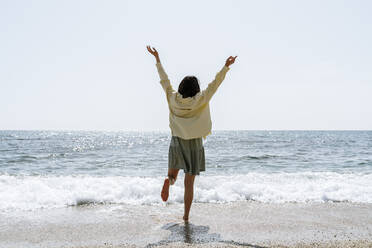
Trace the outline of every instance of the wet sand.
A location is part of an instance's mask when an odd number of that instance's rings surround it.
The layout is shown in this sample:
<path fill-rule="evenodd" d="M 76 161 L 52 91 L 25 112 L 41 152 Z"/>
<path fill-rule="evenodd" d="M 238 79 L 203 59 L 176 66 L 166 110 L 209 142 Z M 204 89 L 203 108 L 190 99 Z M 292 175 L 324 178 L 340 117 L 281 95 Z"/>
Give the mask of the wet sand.
<path fill-rule="evenodd" d="M 0 248 L 17 247 L 112 247 L 372 247 L 372 204 L 330 203 L 299 203 L 269 204 L 253 202 L 238 202 L 229 204 L 202 204 L 194 203 L 190 215 L 190 221 L 188 225 L 182 221 L 183 205 L 178 204 L 150 206 L 116 205 L 89 205 L 57 209 L 7 213 L 0 214 Z"/>

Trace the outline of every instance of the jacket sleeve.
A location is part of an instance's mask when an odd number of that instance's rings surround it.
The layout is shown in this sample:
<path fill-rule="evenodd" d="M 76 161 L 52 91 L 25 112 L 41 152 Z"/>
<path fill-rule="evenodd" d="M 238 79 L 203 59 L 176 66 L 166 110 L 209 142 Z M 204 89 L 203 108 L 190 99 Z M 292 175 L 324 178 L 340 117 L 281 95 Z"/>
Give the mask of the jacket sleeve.
<path fill-rule="evenodd" d="M 171 85 L 167 75 L 163 68 L 161 63 L 159 62 L 157 62 L 156 65 L 160 79 L 160 83 L 166 94 L 168 99 L 169 97 L 174 91 Z"/>
<path fill-rule="evenodd" d="M 211 83 L 209 83 L 206 89 L 201 92 L 201 98 L 202 98 L 204 102 L 209 102 L 209 101 L 215 93 L 218 88 L 224 79 L 226 75 L 227 71 L 229 71 L 230 68 L 224 65 L 222 69 L 217 73 L 214 79 Z"/>

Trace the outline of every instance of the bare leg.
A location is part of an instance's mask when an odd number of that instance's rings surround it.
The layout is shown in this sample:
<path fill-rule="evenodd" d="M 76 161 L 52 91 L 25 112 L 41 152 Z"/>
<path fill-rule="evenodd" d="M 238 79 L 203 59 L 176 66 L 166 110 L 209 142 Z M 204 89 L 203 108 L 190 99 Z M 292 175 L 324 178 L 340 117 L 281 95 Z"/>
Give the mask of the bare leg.
<path fill-rule="evenodd" d="M 174 184 L 174 183 L 176 180 L 178 173 L 179 169 L 168 169 L 168 178 L 165 179 L 164 182 L 161 193 L 161 197 L 163 201 L 167 201 L 169 194 L 169 186 Z"/>
<path fill-rule="evenodd" d="M 185 173 L 184 186 L 185 186 L 184 201 L 184 215 L 183 217 L 184 221 L 188 221 L 189 215 L 190 210 L 193 198 L 193 190 L 195 175 L 190 175 L 192 174 Z"/>
<path fill-rule="evenodd" d="M 180 169 L 170 169 L 172 168 L 168 169 L 168 177 L 170 181 L 170 183 L 172 186 L 175 182 L 176 181 L 179 170 Z"/>

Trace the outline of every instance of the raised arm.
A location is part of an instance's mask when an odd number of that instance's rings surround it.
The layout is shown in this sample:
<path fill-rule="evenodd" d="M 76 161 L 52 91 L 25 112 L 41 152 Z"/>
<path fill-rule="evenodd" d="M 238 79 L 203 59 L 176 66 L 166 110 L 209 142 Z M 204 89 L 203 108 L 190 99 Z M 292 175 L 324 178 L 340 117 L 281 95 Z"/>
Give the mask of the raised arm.
<path fill-rule="evenodd" d="M 148 44 L 147 47 L 146 45 L 147 49 L 149 52 L 150 53 L 156 58 L 156 62 L 159 63 L 160 63 L 160 60 L 159 55 L 157 51 L 153 46 L 151 50 L 151 48 Z"/>
<path fill-rule="evenodd" d="M 209 83 L 206 89 L 201 92 L 203 101 L 208 102 L 212 97 L 224 79 L 226 75 L 227 71 L 229 71 L 229 66 L 234 63 L 237 56 L 233 57 L 231 56 L 226 60 L 225 64 L 222 68 L 216 75 L 214 79 L 211 83 Z"/>
<path fill-rule="evenodd" d="M 174 91 L 171 85 L 167 75 L 160 61 L 159 55 L 156 49 L 153 47 L 147 46 L 147 50 L 156 58 L 156 65 L 160 79 L 160 82 L 165 92 L 166 92 L 167 98 L 168 99 L 171 93 Z"/>

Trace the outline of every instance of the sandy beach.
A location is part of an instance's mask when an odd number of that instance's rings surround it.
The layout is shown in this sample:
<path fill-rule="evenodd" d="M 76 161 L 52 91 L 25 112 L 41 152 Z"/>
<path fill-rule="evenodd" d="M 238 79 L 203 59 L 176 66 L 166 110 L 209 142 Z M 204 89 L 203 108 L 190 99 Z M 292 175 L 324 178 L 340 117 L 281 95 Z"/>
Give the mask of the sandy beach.
<path fill-rule="evenodd" d="M 149 205 L 136 206 L 132 205 L 86 205 L 57 209 L 47 209 L 35 211 L 26 211 L 1 214 L 0 233 L 0 247 L 4 248 L 17 247 L 117 247 L 289 247 L 372 247 L 372 204 L 332 203 L 297 203 L 269 204 L 253 202 L 238 202 L 227 204 L 207 204 L 193 203 L 189 225 L 182 222 L 183 205 L 179 204 Z"/>

